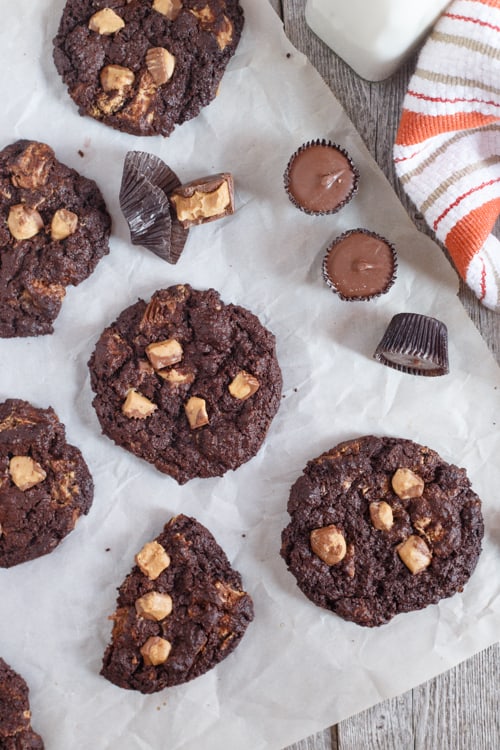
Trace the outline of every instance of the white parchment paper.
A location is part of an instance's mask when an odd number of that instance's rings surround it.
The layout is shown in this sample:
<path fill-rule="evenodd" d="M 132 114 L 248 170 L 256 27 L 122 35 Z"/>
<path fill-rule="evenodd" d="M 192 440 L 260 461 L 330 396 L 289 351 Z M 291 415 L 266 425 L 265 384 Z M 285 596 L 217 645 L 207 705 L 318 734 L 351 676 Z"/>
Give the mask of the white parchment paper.
<path fill-rule="evenodd" d="M 3 112 L 0 122 L 0 147 L 22 137 L 47 141 L 60 159 L 99 183 L 115 222 L 110 251 L 89 280 L 69 291 L 51 337 L 0 341 L 0 398 L 22 397 L 41 407 L 52 405 L 67 428 L 68 440 L 81 448 L 95 479 L 95 500 L 90 513 L 51 555 L 0 573 L 0 653 L 30 684 L 34 726 L 43 736 L 48 750 L 221 750 L 275 750 L 428 679 L 496 641 L 500 631 L 500 509 L 499 369 L 456 297 L 457 277 L 436 245 L 416 230 L 336 100 L 307 60 L 291 46 L 267 0 L 243 0 L 247 21 L 241 44 L 224 77 L 219 96 L 197 119 L 182 126 L 169 138 L 134 138 L 79 116 L 52 64 L 52 43 L 64 0 L 2 2 L 0 98 Z M 445 459 L 466 467 L 475 490 L 483 498 L 486 532 L 481 560 L 464 593 L 374 630 L 360 628 L 312 605 L 299 591 L 278 554 L 289 489 L 309 459 L 347 438 L 370 433 L 405 436 L 436 449 Z M 220 479 L 193 481 L 182 487 L 102 437 L 92 406 L 87 363 L 101 330 L 138 297 L 148 298 L 155 289 L 179 282 L 218 289 L 223 300 L 250 307 L 275 334 L 284 378 L 284 399 L 261 452 L 244 466 Z M 109 638 L 117 588 L 132 566 L 134 554 L 178 511 L 195 516 L 216 535 L 255 601 L 255 619 L 237 650 L 208 674 L 184 686 L 147 697 L 120 689 L 99 677 L 102 654 Z M 163 158 L 184 181 L 212 172 L 231 170 L 236 180 L 236 215 L 192 230 L 181 260 L 173 267 L 147 251 L 131 245 L 117 199 L 124 156 L 129 149 L 148 150 Z M 348 148 L 362 173 L 359 194 L 337 216 L 316 218 L 295 210 L 282 189 L 282 175 L 290 155 L 305 140 L 328 137 Z M 371 303 L 344 303 L 322 283 L 320 267 L 326 245 L 339 232 L 362 225 L 389 237 L 400 255 L 398 280 L 388 294 Z M 405 310 L 442 318 L 449 328 L 451 373 L 443 378 L 419 378 L 396 372 L 372 360 L 372 354 L 392 315 Z"/>

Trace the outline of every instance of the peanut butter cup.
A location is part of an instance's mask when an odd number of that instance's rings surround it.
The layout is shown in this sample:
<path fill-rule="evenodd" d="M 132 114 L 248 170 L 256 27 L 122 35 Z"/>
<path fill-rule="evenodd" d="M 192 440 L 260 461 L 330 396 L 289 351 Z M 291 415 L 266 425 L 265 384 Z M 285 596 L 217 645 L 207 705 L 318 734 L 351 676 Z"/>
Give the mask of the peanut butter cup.
<path fill-rule="evenodd" d="M 437 319 L 416 313 L 399 313 L 393 317 L 374 354 L 376 360 L 392 368 L 414 375 L 433 376 L 445 375 L 449 372 L 448 355 L 448 337 L 446 325 Z"/>
<path fill-rule="evenodd" d="M 168 197 L 170 201 L 174 206 L 177 218 L 182 227 L 188 229 L 193 226 L 210 222 L 224 217 L 233 214 L 235 210 L 234 201 L 234 183 L 232 174 L 225 172 L 199 178 L 175 188 Z"/>
<path fill-rule="evenodd" d="M 387 292 L 394 283 L 397 266 L 397 257 L 393 245 L 380 235 L 365 229 L 352 229 L 342 234 L 331 244 L 323 261 L 323 277 L 328 286 L 342 299 L 351 301 L 360 300 L 369 300 Z"/>
<path fill-rule="evenodd" d="M 334 214 L 349 202 L 358 189 L 359 173 L 347 152 L 339 146 L 326 140 L 316 140 L 305 143 L 292 155 L 287 166 L 284 177 L 285 189 L 290 199 L 295 206 L 306 213 L 315 215 Z"/>

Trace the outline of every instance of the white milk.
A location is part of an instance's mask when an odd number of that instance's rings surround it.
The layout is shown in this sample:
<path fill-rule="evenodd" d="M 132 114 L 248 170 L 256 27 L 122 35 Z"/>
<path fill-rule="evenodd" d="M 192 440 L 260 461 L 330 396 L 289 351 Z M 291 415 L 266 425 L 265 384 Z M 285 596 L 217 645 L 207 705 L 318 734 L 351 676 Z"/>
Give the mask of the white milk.
<path fill-rule="evenodd" d="M 307 0 L 305 11 L 306 20 L 311 29 L 336 53 L 341 57 L 362 77 L 371 81 L 380 81 L 390 76 L 413 51 L 426 34 L 448 4 L 450 0 Z"/>

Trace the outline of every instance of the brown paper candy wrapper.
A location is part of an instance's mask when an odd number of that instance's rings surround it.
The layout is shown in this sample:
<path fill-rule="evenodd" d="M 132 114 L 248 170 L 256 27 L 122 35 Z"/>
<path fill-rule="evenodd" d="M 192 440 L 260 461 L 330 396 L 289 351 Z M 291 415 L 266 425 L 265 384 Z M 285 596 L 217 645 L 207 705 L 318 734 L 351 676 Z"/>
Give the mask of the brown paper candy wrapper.
<path fill-rule="evenodd" d="M 129 227 L 132 244 L 143 246 L 168 262 L 174 264 L 178 261 L 187 239 L 188 230 L 180 224 L 168 198 L 169 194 L 181 184 L 176 174 L 157 156 L 145 152 L 131 151 L 126 154 L 119 197 L 120 205 Z"/>
<path fill-rule="evenodd" d="M 448 353 L 448 335 L 446 325 L 437 319 L 416 313 L 399 313 L 393 317 L 374 354 L 374 358 L 380 362 L 392 368 L 409 374 L 425 376 L 435 376 L 444 375 L 449 372 Z"/>

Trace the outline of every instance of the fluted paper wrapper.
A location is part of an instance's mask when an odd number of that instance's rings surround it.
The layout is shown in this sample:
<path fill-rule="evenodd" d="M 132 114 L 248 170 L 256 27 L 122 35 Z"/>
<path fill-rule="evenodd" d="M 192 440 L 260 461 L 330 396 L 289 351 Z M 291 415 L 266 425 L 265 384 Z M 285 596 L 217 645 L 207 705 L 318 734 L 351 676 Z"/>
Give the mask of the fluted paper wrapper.
<path fill-rule="evenodd" d="M 448 359 L 448 335 L 446 325 L 438 320 L 425 315 L 399 313 L 393 317 L 387 329 L 374 354 L 375 359 L 390 367 L 413 375 L 436 376 L 447 374 L 449 370 Z"/>
<path fill-rule="evenodd" d="M 182 184 L 176 174 L 157 156 L 148 152 L 129 151 L 125 157 L 119 195 L 120 207 L 128 224 L 132 243 L 146 248 L 173 265 L 177 263 L 187 240 L 188 232 L 179 222 L 168 197 L 171 192 Z"/>
<path fill-rule="evenodd" d="M 68 441 L 80 447 L 96 482 L 93 508 L 51 555 L 1 572 L 0 653 L 29 683 L 34 728 L 44 736 L 47 750 L 277 750 L 384 699 L 403 692 L 497 641 L 500 630 L 500 461 L 500 370 L 457 298 L 458 276 L 437 246 L 415 228 L 336 99 L 307 60 L 292 47 L 267 0 L 242 0 L 247 20 L 240 45 L 225 74 L 218 97 L 195 119 L 182 125 L 168 138 L 135 138 L 79 116 L 51 62 L 51 46 L 64 0 L 2 2 L 1 145 L 22 137 L 49 142 L 59 159 L 99 183 L 114 221 L 110 252 L 87 281 L 68 291 L 51 337 L 0 340 L 0 398 L 22 397 L 41 407 L 52 405 L 66 428 Z M 364 629 L 316 607 L 301 594 L 279 553 L 289 491 L 308 461 L 342 441 L 370 433 L 406 437 L 436 450 L 446 461 L 464 466 L 483 505 L 486 530 L 480 563 L 462 593 L 419 612 L 401 615 L 380 628 Z M 220 291 L 222 301 L 250 308 L 275 335 L 284 382 L 282 403 L 258 456 L 221 478 L 193 480 L 182 486 L 103 437 L 93 409 L 87 362 L 103 329 L 132 303 L 176 282 Z M 254 600 L 255 616 L 237 649 L 216 668 L 189 683 L 150 696 L 122 690 L 98 675 L 110 636 L 117 589 L 144 543 L 156 537 L 171 516 L 181 512 L 195 517 L 214 534 Z M 130 149 L 155 153 L 185 182 L 207 173 L 230 172 L 234 176 L 236 213 L 191 230 L 179 261 L 173 266 L 142 247 L 133 246 L 118 200 L 124 158 Z M 294 208 L 284 190 L 283 175 L 290 156 L 302 143 L 322 137 L 346 147 L 360 171 L 359 193 L 334 216 L 310 216 Z M 325 286 L 320 269 L 327 246 L 342 232 L 361 225 L 393 241 L 398 254 L 398 277 L 388 293 L 370 302 L 344 303 Z M 441 378 L 412 377 L 374 361 L 373 353 L 392 317 L 399 312 L 421 313 L 442 320 L 448 327 L 450 374 Z"/>

